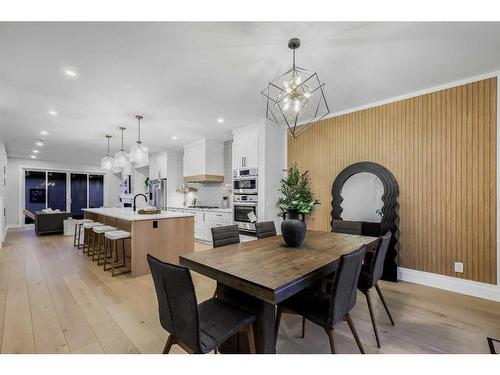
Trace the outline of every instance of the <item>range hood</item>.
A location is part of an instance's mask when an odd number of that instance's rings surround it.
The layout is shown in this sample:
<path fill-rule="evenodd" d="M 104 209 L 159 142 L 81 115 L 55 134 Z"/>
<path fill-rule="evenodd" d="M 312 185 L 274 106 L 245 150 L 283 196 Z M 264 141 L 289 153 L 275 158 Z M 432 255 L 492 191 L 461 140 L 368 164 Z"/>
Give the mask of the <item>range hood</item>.
<path fill-rule="evenodd" d="M 224 145 L 222 141 L 210 140 L 204 138 L 184 145 L 183 171 L 184 183 L 222 183 L 224 180 Z"/>

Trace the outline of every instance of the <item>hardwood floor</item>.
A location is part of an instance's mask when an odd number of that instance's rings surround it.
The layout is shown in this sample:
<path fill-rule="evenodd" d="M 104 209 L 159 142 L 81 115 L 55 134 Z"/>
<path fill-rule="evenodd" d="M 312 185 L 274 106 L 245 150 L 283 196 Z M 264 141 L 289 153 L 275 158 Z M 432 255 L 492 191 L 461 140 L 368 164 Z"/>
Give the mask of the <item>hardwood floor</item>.
<path fill-rule="evenodd" d="M 72 237 L 54 236 L 36 237 L 32 228 L 9 229 L 6 242 L 0 252 L 0 353 L 161 353 L 168 335 L 162 328 L 158 319 L 156 297 L 150 275 L 135 278 L 125 275 L 113 278 L 72 245 Z M 500 337 L 500 303 L 470 297 L 409 283 L 382 283 L 382 288 L 397 326 L 391 326 L 380 301 L 374 296 L 374 307 L 383 348 L 377 349 L 364 296 L 359 293 L 357 305 L 351 315 L 367 353 L 488 353 L 486 336 Z M 300 338 L 301 322 L 299 317 L 284 314 L 276 348 L 279 353 L 329 353 L 330 349 L 327 336 L 321 328 L 307 321 L 305 339 Z M 336 350 L 340 353 L 359 353 L 346 323 L 341 323 L 334 332 Z M 199 274 L 193 274 L 198 300 L 202 301 L 212 296 L 215 286 L 214 282 Z M 208 249 L 207 245 L 196 242 L 196 252 Z M 177 346 L 173 346 L 171 353 L 185 353 Z"/>

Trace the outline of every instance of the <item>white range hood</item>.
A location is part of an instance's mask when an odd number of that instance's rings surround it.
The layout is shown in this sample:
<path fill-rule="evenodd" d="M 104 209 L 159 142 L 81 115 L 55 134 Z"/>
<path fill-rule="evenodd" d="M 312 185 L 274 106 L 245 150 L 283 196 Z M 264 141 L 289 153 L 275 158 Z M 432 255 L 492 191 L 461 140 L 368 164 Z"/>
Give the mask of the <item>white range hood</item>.
<path fill-rule="evenodd" d="M 222 141 L 210 140 L 204 138 L 184 145 L 183 174 L 185 183 L 211 183 L 224 181 L 224 145 Z"/>

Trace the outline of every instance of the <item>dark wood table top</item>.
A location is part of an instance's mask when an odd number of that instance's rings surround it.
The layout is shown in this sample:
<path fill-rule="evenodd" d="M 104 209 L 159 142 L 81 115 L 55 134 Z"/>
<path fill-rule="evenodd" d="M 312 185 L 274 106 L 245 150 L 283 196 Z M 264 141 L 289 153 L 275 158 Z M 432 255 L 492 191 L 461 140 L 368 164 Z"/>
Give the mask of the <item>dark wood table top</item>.
<path fill-rule="evenodd" d="M 180 264 L 230 287 L 244 292 L 270 303 L 276 304 L 301 290 L 335 270 L 338 260 L 342 255 L 353 251 L 365 244 L 373 244 L 378 238 L 364 236 L 314 231 L 308 231 L 302 248 L 292 248 L 286 247 L 281 236 L 276 236 L 213 249 L 180 256 Z"/>

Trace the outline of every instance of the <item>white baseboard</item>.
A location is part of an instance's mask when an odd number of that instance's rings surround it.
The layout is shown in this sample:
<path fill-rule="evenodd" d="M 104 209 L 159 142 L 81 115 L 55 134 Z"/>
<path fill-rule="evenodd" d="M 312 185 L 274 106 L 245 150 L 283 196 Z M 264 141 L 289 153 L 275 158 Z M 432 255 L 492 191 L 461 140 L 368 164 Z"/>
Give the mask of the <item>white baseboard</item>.
<path fill-rule="evenodd" d="M 398 279 L 414 283 L 442 289 L 462 294 L 500 302 L 500 285 L 494 285 L 447 276 L 421 271 L 398 267 Z"/>

